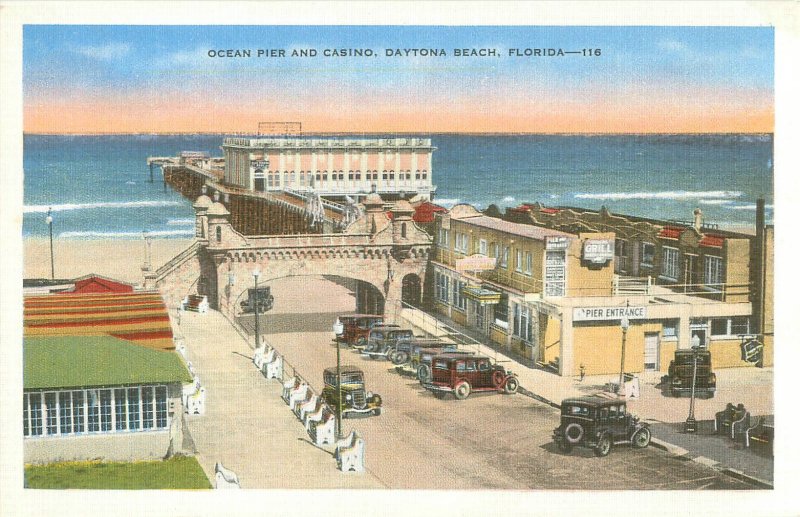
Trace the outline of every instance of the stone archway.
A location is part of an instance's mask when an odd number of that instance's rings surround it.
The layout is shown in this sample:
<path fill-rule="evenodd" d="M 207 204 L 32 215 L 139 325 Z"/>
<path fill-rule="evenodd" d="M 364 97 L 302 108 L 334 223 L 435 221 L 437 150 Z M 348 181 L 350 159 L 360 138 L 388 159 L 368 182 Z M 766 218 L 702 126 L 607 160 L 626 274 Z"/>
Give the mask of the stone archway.
<path fill-rule="evenodd" d="M 414 307 L 420 307 L 421 303 L 421 298 L 422 290 L 420 277 L 416 274 L 412 273 L 404 276 L 402 280 L 402 290 L 401 299 L 403 303 L 408 304 Z"/>

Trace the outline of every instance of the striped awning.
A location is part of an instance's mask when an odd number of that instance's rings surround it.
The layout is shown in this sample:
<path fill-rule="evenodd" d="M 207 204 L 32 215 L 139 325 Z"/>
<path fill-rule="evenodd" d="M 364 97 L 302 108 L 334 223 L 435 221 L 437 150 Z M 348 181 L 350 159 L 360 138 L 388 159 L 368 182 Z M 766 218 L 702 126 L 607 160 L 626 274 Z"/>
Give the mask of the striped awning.
<path fill-rule="evenodd" d="M 482 304 L 496 304 L 500 303 L 501 293 L 484 287 L 476 286 L 465 286 L 462 290 L 462 295 L 468 298 L 476 301 Z"/>

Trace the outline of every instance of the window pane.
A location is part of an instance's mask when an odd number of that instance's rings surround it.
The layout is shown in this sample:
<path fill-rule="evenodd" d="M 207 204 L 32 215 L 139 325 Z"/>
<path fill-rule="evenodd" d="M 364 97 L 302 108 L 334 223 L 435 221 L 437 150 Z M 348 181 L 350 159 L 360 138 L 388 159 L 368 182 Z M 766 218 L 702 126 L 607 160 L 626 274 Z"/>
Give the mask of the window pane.
<path fill-rule="evenodd" d="M 28 399 L 28 395 L 23 393 L 23 432 L 24 436 L 29 436 L 29 420 Z"/>
<path fill-rule="evenodd" d="M 58 416 L 56 402 L 56 393 L 50 392 L 45 394 L 45 401 L 47 416 L 47 435 L 53 435 L 57 434 L 58 430 L 57 424 L 58 420 Z"/>
<path fill-rule="evenodd" d="M 167 428 L 167 404 L 166 387 L 161 386 L 156 388 L 155 392 L 156 400 L 156 428 Z"/>
<path fill-rule="evenodd" d="M 31 428 L 31 435 L 43 435 L 42 422 L 42 416 L 41 393 L 31 393 L 29 396 Z"/>
<path fill-rule="evenodd" d="M 111 422 L 111 407 L 112 403 L 111 390 L 105 389 L 100 391 L 100 409 L 101 431 L 111 431 L 112 427 Z"/>
<path fill-rule="evenodd" d="M 126 389 L 114 389 L 115 405 L 115 417 L 116 421 L 115 425 L 115 429 L 119 431 L 123 431 L 127 429 L 126 393 Z"/>
<path fill-rule="evenodd" d="M 138 388 L 128 388 L 128 424 L 130 430 L 138 430 L 140 421 L 139 400 L 139 392 Z"/>
<path fill-rule="evenodd" d="M 59 392 L 60 432 L 62 434 L 72 433 L 72 415 L 71 392 Z"/>
<path fill-rule="evenodd" d="M 728 320 L 726 319 L 713 319 L 711 322 L 711 335 L 728 335 L 728 326 L 727 328 Z"/>
<path fill-rule="evenodd" d="M 664 337 L 673 337 L 677 336 L 677 332 L 678 322 L 677 320 L 668 320 L 663 323 L 663 330 L 662 332 Z"/>
<path fill-rule="evenodd" d="M 85 431 L 84 416 L 85 418 L 85 408 L 84 403 L 85 399 L 83 391 L 72 391 L 73 413 L 73 428 L 75 433 L 81 433 Z"/>
<path fill-rule="evenodd" d="M 749 334 L 749 318 L 745 317 L 734 317 L 731 321 L 731 334 L 734 335 L 745 334 Z"/>
<path fill-rule="evenodd" d="M 153 387 L 143 387 L 141 391 L 142 393 L 142 427 L 145 429 L 152 429 L 154 424 L 153 399 Z"/>

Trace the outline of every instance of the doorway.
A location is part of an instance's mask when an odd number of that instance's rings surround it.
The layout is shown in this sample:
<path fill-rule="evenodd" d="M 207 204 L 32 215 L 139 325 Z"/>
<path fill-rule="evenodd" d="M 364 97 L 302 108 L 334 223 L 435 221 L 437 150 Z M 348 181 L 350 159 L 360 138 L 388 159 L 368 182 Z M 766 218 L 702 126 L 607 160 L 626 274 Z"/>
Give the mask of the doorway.
<path fill-rule="evenodd" d="M 655 332 L 649 332 L 644 334 L 644 371 L 657 371 L 659 368 L 660 346 L 659 337 L 659 333 Z"/>

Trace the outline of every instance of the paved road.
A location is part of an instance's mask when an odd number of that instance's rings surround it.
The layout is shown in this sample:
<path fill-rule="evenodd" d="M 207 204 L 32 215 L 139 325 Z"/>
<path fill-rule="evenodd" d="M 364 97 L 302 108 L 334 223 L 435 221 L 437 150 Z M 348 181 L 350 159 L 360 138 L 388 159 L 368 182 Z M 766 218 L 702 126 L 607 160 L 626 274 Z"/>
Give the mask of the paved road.
<path fill-rule="evenodd" d="M 344 432 L 354 427 L 366 437 L 367 468 L 383 485 L 393 488 L 422 489 L 734 489 L 751 487 L 705 466 L 673 457 L 657 449 L 636 450 L 622 446 L 615 448 L 608 458 L 596 458 L 589 450 L 574 450 L 569 456 L 558 452 L 551 440 L 551 431 L 558 423 L 558 414 L 553 408 L 522 395 L 478 394 L 463 402 L 449 398 L 438 400 L 421 388 L 416 380 L 399 376 L 388 362 L 370 360 L 345 349 L 342 362 L 360 366 L 365 370 L 368 388 L 383 397 L 385 410 L 380 417 L 345 420 Z M 352 299 L 344 289 L 331 283 L 316 287 L 313 292 L 324 292 L 326 297 L 308 297 L 301 300 L 292 294 L 303 291 L 287 281 L 273 286 L 277 310 L 261 317 L 261 329 L 269 334 L 269 340 L 309 381 L 316 390 L 322 390 L 322 369 L 335 365 L 336 352 L 330 327 L 337 314 L 353 310 Z"/>

